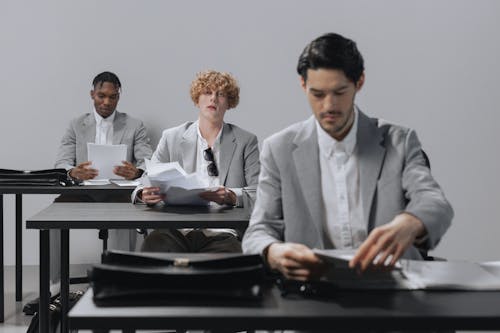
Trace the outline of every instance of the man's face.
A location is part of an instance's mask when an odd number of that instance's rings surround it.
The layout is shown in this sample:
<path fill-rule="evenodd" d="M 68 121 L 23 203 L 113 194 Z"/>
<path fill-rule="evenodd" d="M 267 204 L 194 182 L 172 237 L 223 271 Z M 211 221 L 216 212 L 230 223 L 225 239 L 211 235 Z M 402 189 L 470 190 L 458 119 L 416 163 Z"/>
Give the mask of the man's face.
<path fill-rule="evenodd" d="M 223 92 L 214 88 L 210 88 L 206 87 L 202 92 L 199 97 L 197 106 L 200 110 L 200 115 L 208 120 L 212 121 L 221 122 L 223 121 L 224 115 L 228 108 L 228 100 L 226 94 Z"/>
<path fill-rule="evenodd" d="M 98 83 L 90 93 L 91 97 L 94 102 L 94 106 L 96 111 L 101 117 L 106 118 L 110 116 L 114 111 L 118 103 L 119 97 L 119 88 L 113 84 L 109 82 L 103 82 L 102 84 Z"/>
<path fill-rule="evenodd" d="M 364 82 L 364 73 L 356 84 L 346 77 L 343 71 L 332 69 L 321 69 L 308 69 L 306 82 L 301 76 L 301 84 L 309 101 L 312 110 L 321 127 L 334 138 L 341 141 L 348 133 L 353 123 L 354 117 L 354 99 L 356 94 L 361 88 Z"/>

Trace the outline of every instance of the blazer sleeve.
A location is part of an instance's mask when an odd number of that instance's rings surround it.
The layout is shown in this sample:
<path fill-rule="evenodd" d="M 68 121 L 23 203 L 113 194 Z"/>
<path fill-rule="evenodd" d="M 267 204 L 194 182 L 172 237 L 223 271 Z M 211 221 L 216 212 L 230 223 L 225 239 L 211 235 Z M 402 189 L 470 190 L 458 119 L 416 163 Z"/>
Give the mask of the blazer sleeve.
<path fill-rule="evenodd" d="M 140 122 L 135 134 L 134 141 L 134 158 L 136 167 L 145 170 L 145 159 L 151 158 L 152 154 L 152 150 L 150 144 L 150 140 L 147 134 L 147 131 L 145 127 L 142 122 Z"/>
<path fill-rule="evenodd" d="M 166 132 L 164 131 L 161 138 L 155 151 L 152 155 L 151 160 L 154 163 L 162 163 L 169 162 Z M 145 187 L 142 184 L 137 186 L 134 190 L 131 195 L 131 203 L 139 203 L 141 202 L 138 197 L 138 193 Z M 145 134 L 145 128 L 144 131 Z"/>
<path fill-rule="evenodd" d="M 407 202 L 405 211 L 419 218 L 423 223 L 428 233 L 423 243 L 418 246 L 428 249 L 432 249 L 437 245 L 444 234 L 449 227 L 454 214 L 452 207 L 445 197 L 444 193 L 432 176 L 429 168 L 424 161 L 424 157 L 421 149 L 421 145 L 415 132 L 411 129 L 407 135 L 405 141 L 405 165 L 402 177 L 402 185 L 405 190 L 405 195 Z"/>
<path fill-rule="evenodd" d="M 157 163 L 166 163 L 170 162 L 170 156 L 168 146 L 168 130 L 166 130 L 162 133 L 162 137 L 161 137 L 156 149 L 153 154 L 151 160 L 152 162 Z"/>
<path fill-rule="evenodd" d="M 243 179 L 245 186 L 257 186 L 260 170 L 260 164 L 259 155 L 258 140 L 256 136 L 251 134 L 245 144 L 242 152 L 243 164 L 243 171 L 242 169 L 244 179 Z M 243 207 L 243 188 L 239 187 L 228 187 L 237 195 L 237 207 Z"/>
<path fill-rule="evenodd" d="M 56 159 L 55 168 L 63 168 L 69 170 L 76 166 L 76 134 L 73 122 L 71 122 L 70 125 L 63 136 L 58 150 Z"/>
<path fill-rule="evenodd" d="M 252 135 L 246 148 L 245 147 L 244 156 L 245 165 L 244 168 L 244 173 L 247 186 L 257 185 L 260 171 L 260 164 L 259 155 L 258 140 L 256 136 Z"/>
<path fill-rule="evenodd" d="M 279 169 L 273 157 L 270 145 L 267 140 L 264 142 L 261 157 L 261 166 L 257 191 L 257 197 L 247 230 L 244 235 L 242 242 L 242 248 L 245 253 L 260 254 L 271 244 L 277 242 L 282 242 L 284 239 L 284 224 L 282 208 L 282 199 L 280 174 Z"/>

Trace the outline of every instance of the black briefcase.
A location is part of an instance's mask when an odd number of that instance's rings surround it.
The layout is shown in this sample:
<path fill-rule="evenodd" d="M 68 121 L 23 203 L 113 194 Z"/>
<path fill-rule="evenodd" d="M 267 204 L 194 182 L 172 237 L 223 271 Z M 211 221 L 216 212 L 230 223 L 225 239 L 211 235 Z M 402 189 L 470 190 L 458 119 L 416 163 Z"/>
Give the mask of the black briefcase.
<path fill-rule="evenodd" d="M 89 272 L 89 278 L 93 291 L 93 298 L 95 303 L 100 306 L 131 305 L 129 306 L 146 305 L 187 304 L 199 303 L 210 304 L 227 301 L 259 301 L 262 296 L 262 288 L 266 281 L 264 266 L 261 257 L 257 255 L 229 254 L 206 254 L 144 253 L 117 251 L 106 251 L 103 255 L 102 264 L 96 265 Z"/>
<path fill-rule="evenodd" d="M 56 169 L 36 170 L 31 171 L 29 170 L 24 171 L 20 170 L 4 169 L 0 169 L 0 185 L 9 186 L 66 186 L 75 184 L 67 175 L 67 170 L 60 168 Z"/>

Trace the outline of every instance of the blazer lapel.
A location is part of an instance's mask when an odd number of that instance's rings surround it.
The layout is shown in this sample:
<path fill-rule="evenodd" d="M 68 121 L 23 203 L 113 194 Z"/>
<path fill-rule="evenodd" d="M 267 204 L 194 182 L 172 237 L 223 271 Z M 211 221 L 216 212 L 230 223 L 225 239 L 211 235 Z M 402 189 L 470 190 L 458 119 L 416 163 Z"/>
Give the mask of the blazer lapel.
<path fill-rule="evenodd" d="M 180 145 L 180 156 L 175 156 L 174 161 L 182 161 L 182 166 L 184 170 L 188 173 L 192 173 L 196 171 L 195 168 L 196 163 L 197 151 L 196 152 L 198 138 L 197 137 L 197 131 L 196 127 L 193 122 L 184 133 L 181 140 Z"/>
<path fill-rule="evenodd" d="M 78 154 L 77 159 L 78 163 L 89 160 L 88 155 L 87 143 L 94 143 L 96 134 L 96 122 L 93 113 L 91 113 L 86 115 L 81 124 L 80 128 L 80 132 L 85 140 L 82 143 L 83 147 L 82 148 L 82 152 Z"/>
<path fill-rule="evenodd" d="M 94 117 L 92 113 L 87 115 L 82 123 L 82 133 L 86 143 L 95 143 L 96 129 L 96 122 Z"/>
<path fill-rule="evenodd" d="M 220 143 L 219 166 L 219 174 L 220 184 L 225 185 L 230 165 L 233 158 L 233 155 L 236 148 L 236 139 L 234 135 L 230 126 L 224 123 L 223 129 L 221 134 Z"/>
<path fill-rule="evenodd" d="M 292 153 L 300 186 L 304 197 L 305 203 L 309 211 L 312 221 L 316 226 L 319 234 L 323 234 L 324 214 L 323 202 L 321 192 L 321 182 L 319 158 L 319 148 L 318 148 L 315 118 L 311 117 L 304 123 L 304 127 L 299 131 L 293 141 L 296 146 Z M 324 238 L 319 238 L 324 242 Z"/>
<path fill-rule="evenodd" d="M 113 123 L 113 136 L 112 143 L 115 145 L 120 144 L 123 136 L 125 132 L 126 123 L 125 119 L 125 115 L 116 111 L 115 112 L 115 117 Z"/>
<path fill-rule="evenodd" d="M 368 232 L 374 227 L 371 223 L 371 216 L 370 216 L 373 199 L 385 155 L 386 149 L 382 144 L 383 138 L 379 128 L 376 124 L 376 120 L 369 118 L 359 110 L 358 130 L 357 135 L 358 158 L 358 162 L 360 173 L 360 183 L 364 218 L 368 223 Z"/>

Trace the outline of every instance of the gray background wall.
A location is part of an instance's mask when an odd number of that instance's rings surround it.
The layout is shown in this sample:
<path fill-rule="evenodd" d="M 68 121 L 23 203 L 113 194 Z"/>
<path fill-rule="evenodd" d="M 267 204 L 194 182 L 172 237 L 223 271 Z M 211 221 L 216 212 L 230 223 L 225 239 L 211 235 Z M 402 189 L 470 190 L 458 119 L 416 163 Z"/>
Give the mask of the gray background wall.
<path fill-rule="evenodd" d="M 238 108 L 229 112 L 227 119 L 257 134 L 260 140 L 294 122 L 308 117 L 310 113 L 295 71 L 296 59 L 306 43 L 324 32 L 335 31 L 354 39 L 365 57 L 367 82 L 357 99 L 358 105 L 367 113 L 415 128 L 431 160 L 433 173 L 444 189 L 456 212 L 453 225 L 433 254 L 479 261 L 500 259 L 500 224 L 497 217 L 500 160 L 497 147 L 500 140 L 498 103 L 500 68 L 500 2 L 492 0 L 348 1 L 259 1 L 136 1 L 132 0 L 36 1 L 2 0 L 0 4 L 0 168 L 35 169 L 52 167 L 60 139 L 70 119 L 91 110 L 90 82 L 99 71 L 110 70 L 118 74 L 124 86 L 118 110 L 140 117 L 148 127 L 153 146 L 157 145 L 161 130 L 195 118 L 196 112 L 188 95 L 189 85 L 197 71 L 210 68 L 233 73 L 241 84 L 241 102 Z M 97 261 L 100 245 L 94 231 L 72 231 L 72 263 Z M 5 198 L 5 263 L 14 263 L 14 198 L 8 194 Z M 38 262 L 38 233 L 24 229 L 24 262 L 31 265 Z M 25 199 L 24 218 L 28 218 L 51 202 L 55 196 L 27 195 Z"/>

